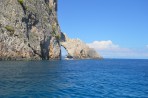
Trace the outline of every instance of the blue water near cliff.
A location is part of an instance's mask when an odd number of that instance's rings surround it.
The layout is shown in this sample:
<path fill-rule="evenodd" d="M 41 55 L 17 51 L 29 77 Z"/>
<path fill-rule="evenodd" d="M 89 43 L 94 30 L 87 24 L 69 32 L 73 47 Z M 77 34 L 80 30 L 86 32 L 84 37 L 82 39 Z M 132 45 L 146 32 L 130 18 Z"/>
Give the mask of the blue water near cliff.
<path fill-rule="evenodd" d="M 64 61 L 66 60 L 60 61 L 0 61 L 0 98 L 148 98 L 148 60 L 144 60 L 112 59 L 106 59 L 104 60 L 76 60 Z"/>

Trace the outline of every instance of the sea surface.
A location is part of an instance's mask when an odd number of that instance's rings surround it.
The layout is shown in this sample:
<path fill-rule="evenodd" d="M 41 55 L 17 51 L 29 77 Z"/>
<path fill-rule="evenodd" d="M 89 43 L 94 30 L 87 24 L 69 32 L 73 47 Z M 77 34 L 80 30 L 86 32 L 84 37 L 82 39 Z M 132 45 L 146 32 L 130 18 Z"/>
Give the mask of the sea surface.
<path fill-rule="evenodd" d="M 106 59 L 102 60 L 71 60 L 65 61 L 67 60 L 55 61 L 0 61 L 0 98 L 148 98 L 148 60 L 128 59 Z"/>

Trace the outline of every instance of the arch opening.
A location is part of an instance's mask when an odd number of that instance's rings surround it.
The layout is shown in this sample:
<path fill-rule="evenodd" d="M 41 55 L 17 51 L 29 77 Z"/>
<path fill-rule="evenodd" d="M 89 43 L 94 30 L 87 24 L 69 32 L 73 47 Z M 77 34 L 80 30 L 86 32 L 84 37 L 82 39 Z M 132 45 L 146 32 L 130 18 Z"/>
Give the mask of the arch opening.
<path fill-rule="evenodd" d="M 61 47 L 61 59 L 65 59 L 67 57 L 68 53 L 66 49 L 62 46 Z"/>

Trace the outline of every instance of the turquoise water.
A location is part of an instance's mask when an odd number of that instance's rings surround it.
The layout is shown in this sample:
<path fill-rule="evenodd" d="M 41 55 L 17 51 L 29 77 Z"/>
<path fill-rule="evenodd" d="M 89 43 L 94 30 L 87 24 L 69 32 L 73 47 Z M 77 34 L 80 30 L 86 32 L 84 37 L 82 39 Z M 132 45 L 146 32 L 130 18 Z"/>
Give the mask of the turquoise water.
<path fill-rule="evenodd" d="M 0 61 L 0 98 L 148 98 L 148 60 L 139 60 L 117 59 L 106 59 L 104 60 L 86 60 L 54 61 Z"/>

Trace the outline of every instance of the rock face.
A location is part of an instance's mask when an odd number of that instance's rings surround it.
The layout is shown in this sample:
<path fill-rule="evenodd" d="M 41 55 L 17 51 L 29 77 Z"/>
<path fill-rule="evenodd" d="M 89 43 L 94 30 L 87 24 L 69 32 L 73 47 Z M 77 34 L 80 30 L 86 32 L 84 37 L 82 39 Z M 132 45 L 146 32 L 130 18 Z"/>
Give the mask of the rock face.
<path fill-rule="evenodd" d="M 94 49 L 90 48 L 83 42 L 79 39 L 71 39 L 67 37 L 67 35 L 62 33 L 61 36 L 61 46 L 63 46 L 66 50 L 68 54 L 67 58 L 80 59 L 92 58 L 95 59 L 101 59 L 102 58 Z"/>
<path fill-rule="evenodd" d="M 31 60 L 52 59 L 60 59 L 61 53 L 59 40 L 60 36 L 60 30 L 57 19 L 57 13 L 56 15 L 57 9 L 57 0 L 1 0 L 0 3 L 0 54 L 0 60 Z"/>

